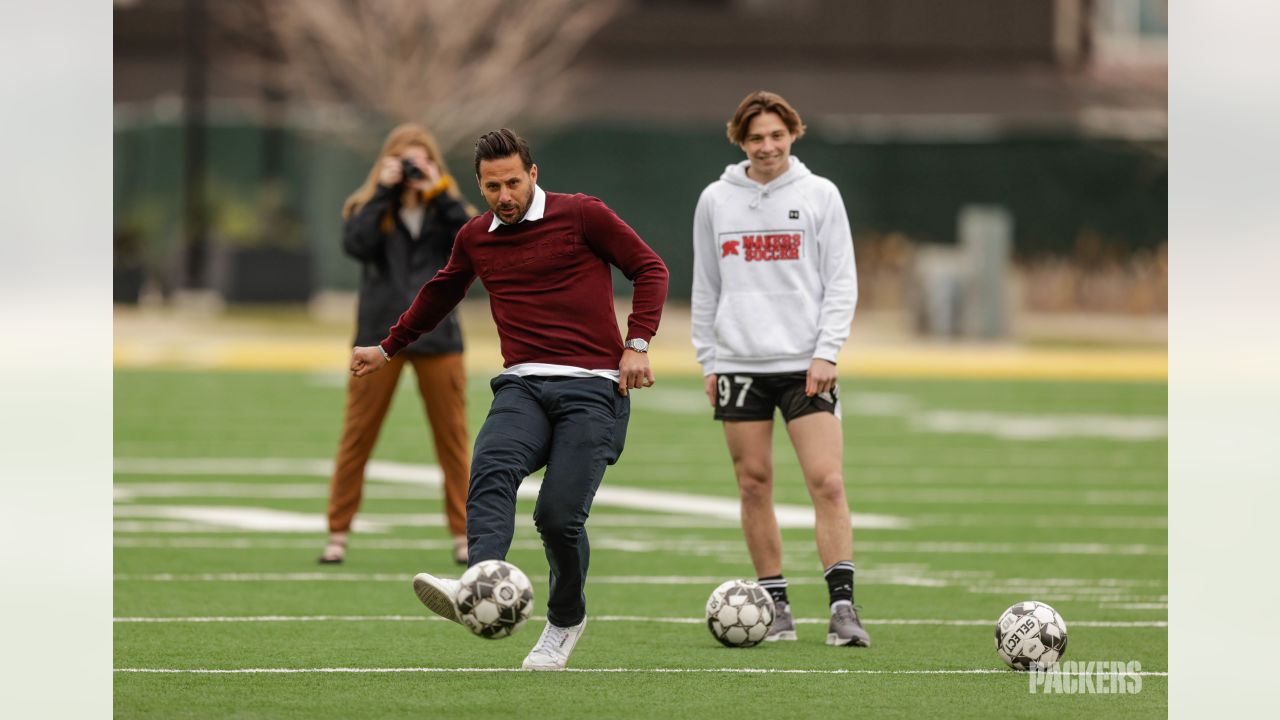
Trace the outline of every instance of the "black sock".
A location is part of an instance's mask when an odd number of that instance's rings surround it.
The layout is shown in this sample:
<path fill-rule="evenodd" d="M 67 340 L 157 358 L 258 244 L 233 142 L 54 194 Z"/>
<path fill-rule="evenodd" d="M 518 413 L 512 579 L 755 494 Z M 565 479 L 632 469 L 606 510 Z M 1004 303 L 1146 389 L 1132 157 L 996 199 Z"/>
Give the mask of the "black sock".
<path fill-rule="evenodd" d="M 784 603 L 788 603 L 787 592 L 787 582 L 782 575 L 777 575 L 765 578 L 760 578 L 758 582 L 763 587 L 769 592 L 775 604 Z"/>
<path fill-rule="evenodd" d="M 840 601 L 853 601 L 853 589 L 855 569 L 853 561 L 840 561 L 827 568 L 824 574 L 828 585 L 830 602 L 833 604 Z"/>

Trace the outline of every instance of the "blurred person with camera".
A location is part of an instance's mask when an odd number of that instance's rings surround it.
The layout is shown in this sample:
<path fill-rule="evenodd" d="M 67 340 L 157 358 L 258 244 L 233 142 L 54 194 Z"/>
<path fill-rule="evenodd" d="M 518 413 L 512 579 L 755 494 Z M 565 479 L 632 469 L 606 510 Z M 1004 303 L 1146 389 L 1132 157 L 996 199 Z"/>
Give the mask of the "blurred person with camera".
<path fill-rule="evenodd" d="M 533 515 L 550 569 L 546 628 L 521 666 L 527 670 L 563 670 L 587 623 L 585 588 L 590 552 L 585 523 L 607 466 L 613 465 L 622 454 L 630 413 L 629 391 L 654 384 L 646 350 L 657 330 L 669 282 L 665 263 L 613 210 L 592 196 L 544 191 L 538 184 L 538 167 L 525 140 L 506 128 L 481 135 L 475 146 L 475 177 L 491 211 L 472 219 L 459 233 L 448 266 L 429 281 L 381 342 L 354 349 L 350 372 L 359 378 L 387 367 L 420 335 L 438 326 L 478 277 L 487 289 L 505 366 L 491 382 L 493 403 L 477 438 L 466 512 L 471 564 L 505 559 L 513 539 L 517 492 L 524 478 L 545 467 Z M 460 624 L 457 581 L 420 572 L 414 579 L 415 594 L 431 611 Z M 611 267 L 617 267 L 633 285 L 632 311 L 622 334 L 615 314 Z"/>
<path fill-rule="evenodd" d="M 410 123 L 392 129 L 365 182 L 348 198 L 341 212 L 344 219 L 343 249 L 361 263 L 355 346 L 376 343 L 428 280 L 447 264 L 457 232 L 475 212 L 463 198 L 447 169 L 433 136 L 422 126 Z M 327 564 L 344 562 L 352 522 L 361 500 L 366 468 L 405 364 L 412 366 L 434 440 L 437 459 L 443 475 L 443 505 L 453 544 L 453 559 L 461 565 L 467 562 L 465 503 L 469 474 L 469 441 L 466 418 L 462 333 L 456 313 L 450 312 L 434 330 L 414 340 L 388 364 L 387 371 L 373 377 L 348 379 L 345 418 L 330 488 L 328 519 L 330 536 L 319 561 Z"/>
<path fill-rule="evenodd" d="M 774 510 L 772 442 L 775 412 L 780 411 L 814 505 L 816 543 L 828 588 L 830 611 L 827 645 L 868 647 L 870 639 L 853 604 L 854 574 L 851 521 L 843 481 L 843 444 L 836 359 L 849 334 L 857 297 L 854 251 L 848 218 L 838 187 L 813 173 L 789 151 L 806 129 L 795 109 L 778 94 L 760 91 L 746 95 L 727 124 L 728 140 L 744 152 L 746 159 L 730 166 L 700 194 L 693 222 L 694 266 L 691 306 L 692 338 L 715 419 L 721 421 L 740 492 L 742 530 L 760 583 L 771 593 L 778 611 L 767 641 L 797 639 L 782 567 L 782 539 Z"/>

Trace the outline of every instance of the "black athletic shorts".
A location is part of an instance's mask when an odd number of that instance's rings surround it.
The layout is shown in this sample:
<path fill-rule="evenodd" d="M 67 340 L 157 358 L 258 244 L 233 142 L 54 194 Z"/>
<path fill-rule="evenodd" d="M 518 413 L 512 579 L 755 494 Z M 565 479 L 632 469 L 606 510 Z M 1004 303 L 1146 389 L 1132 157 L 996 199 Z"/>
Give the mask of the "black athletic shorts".
<path fill-rule="evenodd" d="M 806 371 L 786 373 L 762 374 L 725 373 L 717 375 L 714 419 L 719 420 L 738 421 L 773 420 L 775 408 L 779 409 L 785 422 L 813 413 L 826 412 L 840 417 L 838 385 L 829 393 L 821 393 L 811 397 L 805 396 Z"/>

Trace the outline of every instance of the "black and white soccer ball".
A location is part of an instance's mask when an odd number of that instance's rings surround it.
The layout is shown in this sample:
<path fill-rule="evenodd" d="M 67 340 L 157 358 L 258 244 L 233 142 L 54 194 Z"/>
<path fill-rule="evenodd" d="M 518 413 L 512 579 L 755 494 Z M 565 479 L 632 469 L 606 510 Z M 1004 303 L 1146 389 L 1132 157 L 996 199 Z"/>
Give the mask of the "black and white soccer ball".
<path fill-rule="evenodd" d="M 1049 605 L 1036 601 L 1025 601 L 1013 605 L 1004 612 L 996 624 L 995 635 L 996 649 L 1002 660 L 1011 668 L 1022 671 L 1048 669 L 1057 663 L 1065 653 L 1067 646 L 1067 628 L 1062 616 Z"/>
<path fill-rule="evenodd" d="M 533 588 L 527 576 L 516 566 L 501 560 L 486 560 L 472 566 L 462 575 L 457 600 L 458 608 L 463 624 L 476 635 L 489 639 L 506 638 L 518 631 L 530 617 L 533 606 Z"/>
<path fill-rule="evenodd" d="M 771 628 L 776 614 L 774 603 L 768 591 L 757 583 L 749 580 L 730 580 L 721 584 L 711 593 L 706 606 L 707 625 L 712 635 L 726 647 L 752 647 L 763 641 Z"/>

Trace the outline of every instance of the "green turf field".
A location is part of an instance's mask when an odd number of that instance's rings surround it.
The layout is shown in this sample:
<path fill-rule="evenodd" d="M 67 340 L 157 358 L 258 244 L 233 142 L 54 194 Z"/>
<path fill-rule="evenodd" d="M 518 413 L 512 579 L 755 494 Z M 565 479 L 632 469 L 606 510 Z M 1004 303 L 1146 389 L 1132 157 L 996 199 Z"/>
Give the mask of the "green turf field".
<path fill-rule="evenodd" d="M 874 642 L 870 649 L 826 647 L 826 592 L 810 527 L 784 528 L 785 563 L 800 640 L 741 650 L 721 648 L 701 624 L 705 598 L 721 580 L 753 574 L 732 510 L 736 494 L 719 426 L 711 421 L 698 379 L 659 378 L 659 386 L 635 394 L 627 450 L 607 475 L 588 526 L 592 543 L 588 628 L 571 661 L 572 673 L 534 674 L 515 671 L 541 630 L 540 614 L 514 638 L 487 642 L 430 615 L 411 592 L 410 577 L 421 569 L 455 577 L 432 470 L 433 454 L 415 395 L 401 390 L 382 434 L 358 523 L 346 564 L 334 567 L 314 563 L 323 543 L 327 471 L 340 426 L 345 377 L 303 373 L 119 371 L 115 375 L 115 715 L 122 717 L 348 718 L 353 717 L 712 717 L 748 712 L 768 717 L 858 716 L 1019 717 L 1166 716 L 1168 706 L 1166 385 L 1133 383 L 843 380 L 846 477 L 855 524 L 856 598 Z M 993 623 L 1008 605 L 1027 598 L 1049 602 L 1070 627 L 1067 660 L 1140 661 L 1145 675 L 1138 694 L 1031 694 L 1026 675 L 1005 670 L 993 649 Z M 775 433 L 776 499 L 790 517 L 801 516 L 809 500 L 782 428 Z M 510 560 L 530 574 L 540 601 L 546 590 L 546 566 L 525 499 Z M 478 429 L 488 405 L 487 378 L 472 379 L 471 431 Z M 682 499 L 719 499 L 695 514 Z M 645 490 L 639 494 L 610 494 L 610 488 Z"/>

